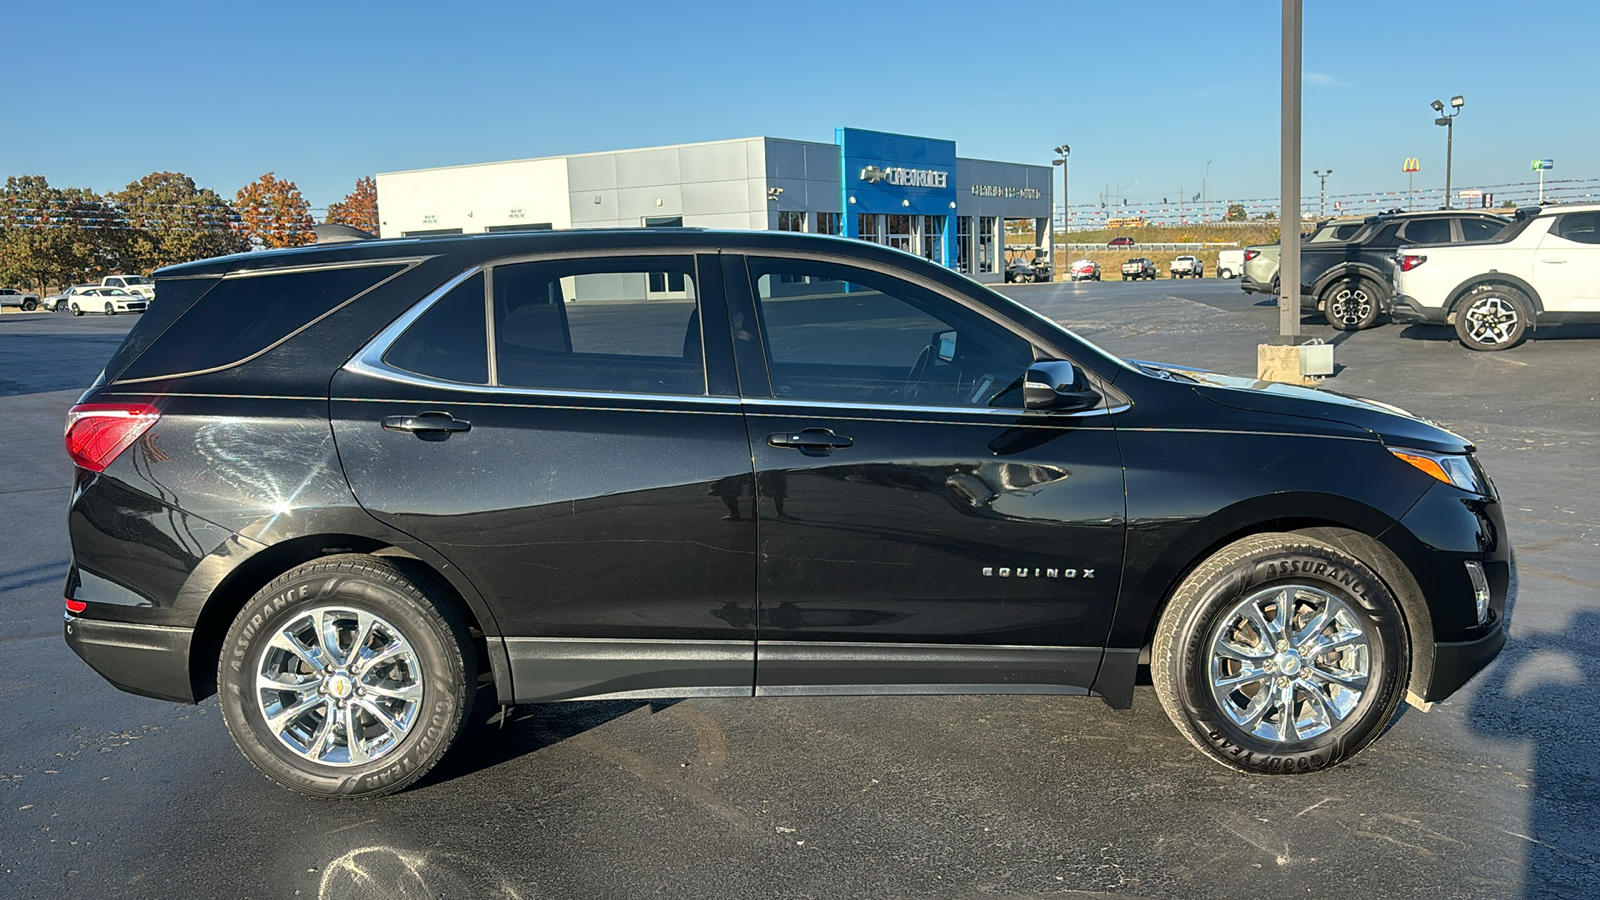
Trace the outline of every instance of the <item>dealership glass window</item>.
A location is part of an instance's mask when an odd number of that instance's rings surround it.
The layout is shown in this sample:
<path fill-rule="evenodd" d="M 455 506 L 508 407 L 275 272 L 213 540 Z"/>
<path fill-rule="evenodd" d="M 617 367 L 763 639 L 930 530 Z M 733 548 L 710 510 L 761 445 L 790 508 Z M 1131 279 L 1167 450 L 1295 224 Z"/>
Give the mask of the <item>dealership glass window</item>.
<path fill-rule="evenodd" d="M 858 221 L 857 228 L 859 239 L 872 242 L 881 242 L 879 223 L 879 215 L 862 213 L 857 216 Z"/>
<path fill-rule="evenodd" d="M 972 274 L 972 250 L 971 245 L 973 216 L 957 216 L 957 270 L 963 274 Z"/>
<path fill-rule="evenodd" d="M 928 260 L 943 265 L 944 261 L 943 241 L 946 217 L 940 216 L 924 216 L 921 222 L 921 255 Z"/>
<path fill-rule="evenodd" d="M 887 244 L 892 248 L 908 252 L 912 252 L 912 216 L 906 215 L 886 215 L 886 228 Z"/>
<path fill-rule="evenodd" d="M 806 211 L 779 211 L 778 216 L 777 230 L 789 232 L 806 232 Z"/>
<path fill-rule="evenodd" d="M 651 257 L 578 260 L 513 264 L 494 268 L 491 275 L 497 384 L 514 387 L 655 394 L 704 395 L 706 390 L 692 257 Z M 681 285 L 681 291 L 663 296 L 652 288 L 658 277 L 663 283 Z"/>
<path fill-rule="evenodd" d="M 996 237 L 997 217 L 984 216 L 978 218 L 979 225 L 978 238 L 978 273 L 993 273 L 997 271 L 996 264 Z"/>
<path fill-rule="evenodd" d="M 750 273 L 755 287 L 774 394 L 781 398 L 942 407 L 1021 407 L 1021 377 L 1034 357 L 1029 343 L 945 296 L 876 272 L 816 261 L 750 258 Z"/>
<path fill-rule="evenodd" d="M 818 212 L 816 233 L 835 236 L 840 234 L 840 214 L 828 212 Z"/>

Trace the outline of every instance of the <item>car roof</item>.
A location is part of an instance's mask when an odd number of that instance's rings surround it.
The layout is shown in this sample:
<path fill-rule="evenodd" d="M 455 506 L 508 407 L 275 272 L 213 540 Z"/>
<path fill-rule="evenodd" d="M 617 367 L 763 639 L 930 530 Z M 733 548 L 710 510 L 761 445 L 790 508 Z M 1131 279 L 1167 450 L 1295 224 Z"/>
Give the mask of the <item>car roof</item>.
<path fill-rule="evenodd" d="M 234 272 L 258 272 L 344 263 L 451 256 L 479 260 L 555 252 L 682 247 L 687 252 L 708 247 L 755 253 L 765 249 L 810 252 L 840 252 L 901 263 L 922 257 L 875 243 L 840 237 L 791 232 L 740 230 L 718 230 L 674 227 L 652 228 L 579 229 L 395 238 L 307 245 L 301 247 L 265 250 L 206 259 L 158 269 L 157 277 L 219 276 Z"/>

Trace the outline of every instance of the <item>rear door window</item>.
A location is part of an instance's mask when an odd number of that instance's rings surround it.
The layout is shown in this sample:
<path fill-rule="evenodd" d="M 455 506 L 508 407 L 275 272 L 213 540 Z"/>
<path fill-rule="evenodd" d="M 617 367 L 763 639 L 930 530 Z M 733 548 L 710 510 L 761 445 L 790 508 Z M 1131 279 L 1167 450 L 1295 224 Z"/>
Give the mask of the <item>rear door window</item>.
<path fill-rule="evenodd" d="M 1490 240 L 1502 231 L 1506 223 L 1479 219 L 1465 219 L 1460 222 L 1463 240 L 1468 242 Z"/>
<path fill-rule="evenodd" d="M 1402 235 L 1405 242 L 1410 243 L 1446 243 L 1451 242 L 1452 238 L 1449 219 L 1423 219 L 1415 220 L 1405 223 Z"/>
<path fill-rule="evenodd" d="M 390 366 L 427 377 L 470 385 L 488 384 L 487 324 L 485 298 L 485 276 L 478 272 L 452 289 L 430 307 L 385 352 L 383 361 Z"/>

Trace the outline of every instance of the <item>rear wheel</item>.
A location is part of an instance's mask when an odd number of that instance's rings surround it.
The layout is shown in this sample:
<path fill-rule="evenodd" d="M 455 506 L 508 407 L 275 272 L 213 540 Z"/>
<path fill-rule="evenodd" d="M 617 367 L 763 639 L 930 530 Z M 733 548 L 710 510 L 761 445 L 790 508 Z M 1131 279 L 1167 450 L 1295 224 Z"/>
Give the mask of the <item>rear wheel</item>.
<path fill-rule="evenodd" d="M 1353 756 L 1381 734 L 1396 716 L 1410 671 L 1409 643 L 1399 606 L 1385 584 L 1363 561 L 1332 545 L 1305 536 L 1279 533 L 1250 536 L 1231 544 L 1200 565 L 1177 589 L 1157 628 L 1150 667 L 1157 694 L 1168 715 L 1189 740 L 1217 762 L 1240 771 L 1264 774 L 1291 774 L 1325 768 Z"/>
<path fill-rule="evenodd" d="M 1229 269 L 1219 269 L 1216 276 L 1221 279 L 1230 279 L 1234 277 L 1233 272 Z"/>
<path fill-rule="evenodd" d="M 324 558 L 298 567 L 269 583 L 246 604 L 227 633 L 217 676 L 226 725 L 243 754 L 268 777 L 291 790 L 322 797 L 369 797 L 400 791 L 427 773 L 455 742 L 473 705 L 477 661 L 467 626 L 451 604 L 429 596 L 422 581 L 388 560 L 353 554 Z"/>
<path fill-rule="evenodd" d="M 77 303 L 71 304 L 71 309 L 72 313 L 76 316 L 80 316 L 84 315 L 84 312 Z"/>
<path fill-rule="evenodd" d="M 1455 331 L 1462 344 L 1470 349 L 1484 351 L 1510 349 L 1523 341 L 1534 314 L 1532 304 L 1521 290 L 1507 286 L 1491 284 L 1476 287 L 1467 293 L 1458 306 L 1455 318 Z"/>

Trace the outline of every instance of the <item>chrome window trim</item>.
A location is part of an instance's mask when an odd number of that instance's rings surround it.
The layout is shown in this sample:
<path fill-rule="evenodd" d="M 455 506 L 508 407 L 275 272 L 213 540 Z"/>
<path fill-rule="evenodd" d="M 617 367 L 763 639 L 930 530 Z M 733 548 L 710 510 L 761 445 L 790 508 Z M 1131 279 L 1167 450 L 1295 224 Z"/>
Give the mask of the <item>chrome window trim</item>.
<path fill-rule="evenodd" d="M 1098 408 L 1076 412 L 1056 412 L 1015 408 L 965 407 L 948 407 L 862 403 L 842 401 L 800 400 L 791 400 L 760 398 L 748 398 L 743 400 L 743 405 L 761 407 L 809 407 L 827 410 L 845 410 L 974 415 L 1013 418 L 1053 419 L 1080 418 L 1096 415 L 1108 415 L 1121 412 L 1131 408 L 1132 403 L 1106 408 Z"/>

